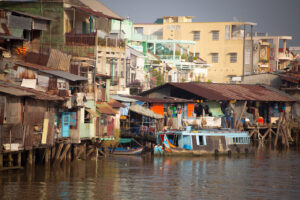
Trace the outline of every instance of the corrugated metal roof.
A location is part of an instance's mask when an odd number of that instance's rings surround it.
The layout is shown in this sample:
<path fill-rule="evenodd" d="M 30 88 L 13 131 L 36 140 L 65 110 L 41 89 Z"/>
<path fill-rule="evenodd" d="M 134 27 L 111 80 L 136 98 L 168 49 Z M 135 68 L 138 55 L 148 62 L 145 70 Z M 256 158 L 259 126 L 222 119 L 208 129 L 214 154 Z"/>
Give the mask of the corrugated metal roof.
<path fill-rule="evenodd" d="M 164 116 L 155 113 L 151 110 L 147 108 L 143 107 L 139 105 L 132 105 L 129 107 L 129 111 L 130 110 L 137 113 L 151 118 L 158 119 L 162 119 L 163 117 Z"/>
<path fill-rule="evenodd" d="M 127 106 L 114 99 L 110 98 L 109 102 L 108 103 L 111 107 L 116 108 L 121 108 L 121 107 L 125 108 Z"/>
<path fill-rule="evenodd" d="M 24 40 L 24 38 L 21 38 L 10 35 L 0 35 L 0 38 L 3 39 L 17 40 Z"/>
<path fill-rule="evenodd" d="M 260 85 L 231 84 L 207 83 L 193 83 L 168 83 L 153 89 L 147 91 L 141 94 L 148 94 L 153 91 L 158 90 L 165 87 L 172 87 L 179 88 L 188 92 L 195 95 L 195 97 L 200 97 L 204 98 L 208 100 L 242 100 L 265 101 L 278 101 L 285 102 L 296 101 L 293 98 L 283 95 L 278 92 L 268 89 Z"/>
<path fill-rule="evenodd" d="M 100 117 L 100 115 L 95 111 L 89 108 L 85 108 L 85 110 L 95 117 Z"/>
<path fill-rule="evenodd" d="M 15 96 L 34 96 L 34 94 L 32 93 L 27 92 L 19 89 L 13 88 L 6 86 L 4 86 L 0 84 L 0 92 L 8 94 Z"/>
<path fill-rule="evenodd" d="M 28 13 L 19 11 L 12 10 L 11 12 L 12 12 L 22 15 L 30 17 L 34 19 L 44 20 L 49 21 L 51 21 L 54 20 L 46 17 L 30 14 L 32 13 Z"/>
<path fill-rule="evenodd" d="M 122 96 L 138 100 L 139 101 L 141 101 L 151 103 L 184 103 L 193 102 L 193 100 L 189 100 L 185 99 L 177 98 L 170 97 L 166 98 L 153 98 L 138 96 L 128 96 L 122 95 Z"/>
<path fill-rule="evenodd" d="M 108 17 L 119 20 L 122 20 L 122 17 L 117 14 L 111 10 L 107 7 L 105 6 L 97 0 L 80 0 L 80 2 L 91 9 L 96 10 L 94 11 L 100 12 L 102 13 Z"/>
<path fill-rule="evenodd" d="M 136 102 L 137 100 L 130 98 L 124 97 L 117 95 L 111 95 L 110 97 L 118 101 L 125 102 Z"/>
<path fill-rule="evenodd" d="M 56 95 L 52 95 L 44 92 L 35 90 L 33 89 L 22 87 L 21 86 L 6 82 L 2 81 L 0 81 L 0 88 L 6 88 L 1 91 L 4 92 L 4 93 L 16 96 L 29 96 L 32 98 L 40 100 L 52 101 L 61 100 L 65 100 L 65 99 L 61 97 Z"/>
<path fill-rule="evenodd" d="M 48 70 L 52 68 L 48 68 L 48 67 L 36 64 L 27 62 L 16 62 L 16 64 L 22 66 L 34 69 L 41 70 Z"/>
<path fill-rule="evenodd" d="M 114 115 L 118 113 L 108 104 L 109 103 L 103 102 L 101 103 L 96 105 L 97 109 L 97 111 L 103 114 L 110 115 Z"/>
<path fill-rule="evenodd" d="M 43 72 L 63 78 L 67 80 L 74 81 L 87 81 L 88 79 L 88 78 L 72 74 L 68 72 L 56 70 L 40 70 Z"/>

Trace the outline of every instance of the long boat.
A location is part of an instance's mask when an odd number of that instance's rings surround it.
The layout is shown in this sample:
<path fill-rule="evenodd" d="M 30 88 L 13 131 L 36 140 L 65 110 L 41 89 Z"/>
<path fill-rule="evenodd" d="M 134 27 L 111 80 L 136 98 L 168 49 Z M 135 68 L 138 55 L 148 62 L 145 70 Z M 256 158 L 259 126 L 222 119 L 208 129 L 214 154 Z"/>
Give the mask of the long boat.
<path fill-rule="evenodd" d="M 144 149 L 144 146 L 140 145 L 135 139 L 131 138 L 120 138 L 118 141 L 118 145 L 116 148 L 110 149 L 108 150 L 113 153 L 111 154 L 118 155 L 140 155 Z"/>
<path fill-rule="evenodd" d="M 250 138 L 248 132 L 239 131 L 231 129 L 199 129 L 201 130 L 170 131 L 158 132 L 156 136 L 157 144 L 154 149 L 154 155 L 198 155 L 215 154 L 248 153 L 250 150 Z"/>

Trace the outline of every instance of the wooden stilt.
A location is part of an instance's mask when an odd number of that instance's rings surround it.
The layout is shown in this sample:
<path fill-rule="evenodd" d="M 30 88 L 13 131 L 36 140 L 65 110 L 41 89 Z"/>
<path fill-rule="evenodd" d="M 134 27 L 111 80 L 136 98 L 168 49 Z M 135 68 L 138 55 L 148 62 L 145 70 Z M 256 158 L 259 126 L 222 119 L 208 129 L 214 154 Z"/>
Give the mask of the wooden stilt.
<path fill-rule="evenodd" d="M 59 163 L 60 162 L 64 159 L 66 159 L 66 155 L 68 151 L 70 148 L 71 144 L 67 144 L 65 147 L 63 152 L 59 159 Z"/>
<path fill-rule="evenodd" d="M 0 153 L 0 169 L 3 168 L 3 155 L 4 154 Z"/>
<path fill-rule="evenodd" d="M 51 160 L 54 160 L 55 157 L 56 145 L 54 145 L 51 150 Z"/>
<path fill-rule="evenodd" d="M 18 167 L 21 167 L 21 152 L 19 151 L 17 155 L 17 161 Z"/>
<path fill-rule="evenodd" d="M 74 160 L 77 160 L 78 158 L 78 149 L 77 145 L 74 145 L 73 148 L 73 154 Z"/>
<path fill-rule="evenodd" d="M 45 150 L 45 160 L 44 158 L 45 161 L 46 166 L 50 161 L 50 150 L 51 149 L 47 148 Z"/>
<path fill-rule="evenodd" d="M 33 160 L 32 156 L 33 158 L 32 153 L 33 153 L 32 149 L 28 151 L 27 162 L 28 165 L 32 165 L 33 164 L 32 160 Z"/>
<path fill-rule="evenodd" d="M 60 143 L 57 149 L 55 157 L 55 163 L 60 157 L 60 156 L 62 149 L 64 145 L 63 143 Z"/>
<path fill-rule="evenodd" d="M 67 156 L 67 161 L 71 161 L 72 156 L 71 155 L 71 149 L 69 149 L 68 153 L 67 151 L 67 155 L 66 158 Z"/>
<path fill-rule="evenodd" d="M 99 147 L 95 146 L 95 159 L 97 162 L 98 158 L 98 148 Z"/>
<path fill-rule="evenodd" d="M 12 167 L 13 166 L 13 162 L 12 153 L 9 153 L 8 156 L 8 167 Z"/>

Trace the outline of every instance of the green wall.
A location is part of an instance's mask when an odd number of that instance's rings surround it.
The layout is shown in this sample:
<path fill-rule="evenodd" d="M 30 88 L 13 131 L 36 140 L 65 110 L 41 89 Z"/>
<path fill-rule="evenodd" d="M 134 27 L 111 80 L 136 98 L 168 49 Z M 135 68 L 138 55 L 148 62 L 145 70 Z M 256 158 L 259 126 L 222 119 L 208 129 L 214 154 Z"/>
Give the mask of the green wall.
<path fill-rule="evenodd" d="M 20 11 L 36 15 L 43 16 L 48 18 L 53 19 L 51 23 L 51 38 L 50 35 L 50 30 L 46 31 L 43 31 L 41 39 L 42 44 L 43 43 L 50 43 L 51 39 L 51 43 L 58 44 L 62 44 L 64 41 L 64 12 L 63 3 L 44 3 L 40 4 L 39 2 L 21 3 L 0 2 L 0 8 L 4 9 Z"/>

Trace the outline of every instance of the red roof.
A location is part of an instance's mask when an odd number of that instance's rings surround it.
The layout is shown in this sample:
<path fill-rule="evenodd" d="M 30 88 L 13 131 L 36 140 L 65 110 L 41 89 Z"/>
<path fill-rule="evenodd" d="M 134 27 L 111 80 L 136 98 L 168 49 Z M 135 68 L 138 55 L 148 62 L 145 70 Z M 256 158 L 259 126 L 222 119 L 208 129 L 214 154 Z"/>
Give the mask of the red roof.
<path fill-rule="evenodd" d="M 191 82 L 189 83 L 168 83 L 163 85 L 144 92 L 141 94 L 145 95 L 163 88 L 170 87 L 175 87 L 175 89 L 180 89 L 188 92 L 192 94 L 196 97 L 200 97 L 204 98 L 208 100 L 216 100 L 214 101 L 223 100 L 237 100 L 268 101 L 291 102 L 296 100 L 281 91 L 272 88 L 267 88 L 266 86 L 258 85 L 234 84 L 205 83 L 195 83 Z"/>

